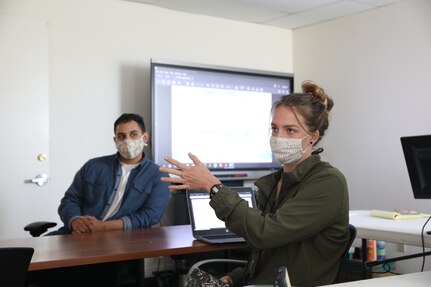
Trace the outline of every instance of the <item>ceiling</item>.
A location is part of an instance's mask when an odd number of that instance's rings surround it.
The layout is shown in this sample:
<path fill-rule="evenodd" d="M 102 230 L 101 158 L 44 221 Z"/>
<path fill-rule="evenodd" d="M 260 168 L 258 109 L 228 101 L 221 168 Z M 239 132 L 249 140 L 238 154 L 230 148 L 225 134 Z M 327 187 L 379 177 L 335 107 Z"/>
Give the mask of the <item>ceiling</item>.
<path fill-rule="evenodd" d="M 125 1 L 143 3 L 165 8 L 194 14 L 198 14 L 266 25 L 289 29 L 296 29 L 307 26 L 375 9 L 408 0 L 122 0 Z"/>

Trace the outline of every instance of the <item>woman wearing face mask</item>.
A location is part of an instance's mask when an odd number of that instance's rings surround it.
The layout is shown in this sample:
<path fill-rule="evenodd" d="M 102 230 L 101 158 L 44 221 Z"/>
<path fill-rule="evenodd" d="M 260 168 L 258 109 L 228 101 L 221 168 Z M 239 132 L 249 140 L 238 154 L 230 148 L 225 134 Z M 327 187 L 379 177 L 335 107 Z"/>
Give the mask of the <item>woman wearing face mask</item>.
<path fill-rule="evenodd" d="M 293 286 L 312 286 L 332 284 L 336 277 L 349 236 L 348 226 L 349 220 L 348 214 L 349 208 L 348 190 L 345 178 L 340 171 L 321 159 L 318 154 L 312 154 L 314 145 L 319 142 L 324 135 L 329 123 L 329 114 L 333 106 L 333 101 L 325 94 L 323 89 L 312 82 L 307 81 L 302 84 L 303 93 L 297 93 L 284 96 L 273 105 L 272 114 L 270 146 L 274 155 L 282 165 L 281 169 L 256 181 L 258 209 L 251 208 L 234 192 L 220 182 L 200 161 L 195 155 L 189 154 L 195 166 L 188 166 L 170 158 L 165 159 L 179 169 L 160 168 L 161 171 L 180 176 L 171 178 L 163 177 L 161 181 L 176 183 L 169 188 L 200 190 L 208 192 L 211 199 L 210 204 L 219 218 L 225 221 L 227 228 L 246 239 L 249 245 L 254 248 L 247 267 L 236 269 L 220 279 L 222 283 L 232 286 L 242 286 L 248 284 L 273 284 L 275 271 L 278 266 L 286 266 Z"/>

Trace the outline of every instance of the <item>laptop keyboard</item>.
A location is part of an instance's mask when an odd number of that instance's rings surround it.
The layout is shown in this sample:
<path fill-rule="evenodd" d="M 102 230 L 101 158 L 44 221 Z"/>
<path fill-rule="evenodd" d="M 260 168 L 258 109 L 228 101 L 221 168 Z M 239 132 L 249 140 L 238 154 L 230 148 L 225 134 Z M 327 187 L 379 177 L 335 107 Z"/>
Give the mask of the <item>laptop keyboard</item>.
<path fill-rule="evenodd" d="M 238 236 L 233 234 L 229 234 L 223 235 L 219 234 L 221 235 L 207 235 L 203 236 L 204 238 L 211 239 L 218 239 L 233 238 L 237 238 Z"/>

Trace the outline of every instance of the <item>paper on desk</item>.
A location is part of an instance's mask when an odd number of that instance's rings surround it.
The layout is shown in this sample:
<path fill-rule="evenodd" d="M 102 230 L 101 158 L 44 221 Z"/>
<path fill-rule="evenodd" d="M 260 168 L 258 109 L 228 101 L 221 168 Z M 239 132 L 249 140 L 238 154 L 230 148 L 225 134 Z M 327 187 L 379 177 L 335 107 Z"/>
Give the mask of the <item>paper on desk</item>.
<path fill-rule="evenodd" d="M 370 215 L 376 217 L 391 219 L 395 220 L 414 219 L 425 218 L 431 216 L 431 214 L 420 213 L 418 214 L 402 214 L 398 212 L 392 211 L 375 210 L 371 210 Z"/>

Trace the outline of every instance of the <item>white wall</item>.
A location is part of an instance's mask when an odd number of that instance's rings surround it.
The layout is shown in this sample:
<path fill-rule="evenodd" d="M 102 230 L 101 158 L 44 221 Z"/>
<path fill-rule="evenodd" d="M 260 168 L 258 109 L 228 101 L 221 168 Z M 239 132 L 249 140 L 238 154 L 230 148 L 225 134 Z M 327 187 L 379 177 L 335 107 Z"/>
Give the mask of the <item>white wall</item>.
<path fill-rule="evenodd" d="M 333 118 L 327 137 L 322 143 L 325 148 L 325 157 L 342 170 L 348 179 L 352 209 L 408 207 L 431 212 L 431 201 L 413 199 L 399 140 L 401 136 L 431 133 L 429 106 L 431 102 L 431 92 L 428 88 L 431 44 L 431 0 L 415 0 L 293 31 L 293 51 L 291 31 L 172 11 L 130 2 L 110 0 L 1 0 L 0 13 L 43 19 L 50 24 L 50 65 L 51 187 L 58 195 L 46 206 L 52 210 L 52 220 L 59 220 L 56 211 L 59 201 L 77 169 L 89 158 L 114 152 L 114 147 L 111 141 L 113 121 L 123 112 L 137 112 L 143 114 L 149 129 L 151 126 L 149 79 L 149 58 L 158 58 L 295 73 L 297 90 L 302 80 L 312 79 L 320 83 L 335 100 Z"/>
<path fill-rule="evenodd" d="M 327 137 L 322 143 L 325 148 L 325 158 L 343 171 L 349 184 L 351 209 L 377 209 L 410 208 L 425 212 L 431 212 L 431 200 L 414 200 L 400 142 L 400 136 L 431 134 L 431 91 L 429 87 L 431 76 L 431 0 L 413 0 L 391 6 L 314 26 L 293 31 L 293 52 L 295 77 L 297 89 L 302 80 L 311 79 L 322 85 L 335 102 L 331 124 Z M 412 269 L 417 271 L 421 264 L 414 264 Z"/>
<path fill-rule="evenodd" d="M 44 203 L 52 212 L 51 218 L 35 218 L 35 220 L 59 220 L 56 209 L 64 192 L 70 184 L 76 171 L 90 158 L 115 152 L 115 148 L 112 141 L 114 120 L 123 112 L 135 112 L 143 115 L 148 129 L 151 129 L 150 80 L 149 64 L 151 58 L 155 58 L 284 72 L 292 72 L 292 48 L 291 31 L 204 16 L 198 16 L 154 7 L 143 4 L 114 0 L 1 0 L 0 5 L 0 13 L 47 20 L 49 26 L 50 74 L 50 135 L 51 183 L 46 187 L 56 190 L 56 196 L 50 203 Z"/>
<path fill-rule="evenodd" d="M 431 212 L 431 200 L 414 200 L 400 143 L 400 136 L 431 134 L 431 92 L 429 88 L 431 60 L 431 1 L 423 0 L 413 0 L 315 26 L 294 31 L 294 68 L 297 89 L 302 80 L 312 79 L 321 84 L 335 101 L 331 125 L 323 145 L 326 149 L 326 157 L 343 171 L 347 178 L 350 190 L 350 204 L 353 209 L 362 209 L 383 208 L 388 209 L 404 207 Z"/>
<path fill-rule="evenodd" d="M 0 0 L 0 13 L 47 20 L 49 26 L 50 76 L 49 94 L 50 116 L 50 182 L 45 188 L 55 195 L 49 202 L 34 202 L 35 206 L 41 204 L 50 210 L 50 218 L 37 218 L 33 220 L 51 220 L 59 222 L 57 211 L 60 199 L 70 184 L 76 171 L 90 158 L 116 152 L 112 141 L 114 120 L 123 112 L 136 112 L 144 116 L 147 128 L 151 130 L 150 78 L 149 64 L 151 58 L 166 59 L 292 73 L 292 33 L 288 30 L 188 14 L 154 7 L 143 4 L 114 0 Z M 22 226 L 17 226 L 17 233 L 9 237 L 23 237 L 30 236 L 22 230 Z M 151 270 L 158 266 L 157 260 L 145 265 Z M 161 268 L 169 268 L 169 258 L 164 258 Z M 24 211 L 31 214 L 31 210 L 16 212 L 18 218 Z M 4 239 L 9 235 L 1 234 Z M 146 275 L 152 275 L 147 269 Z"/>

